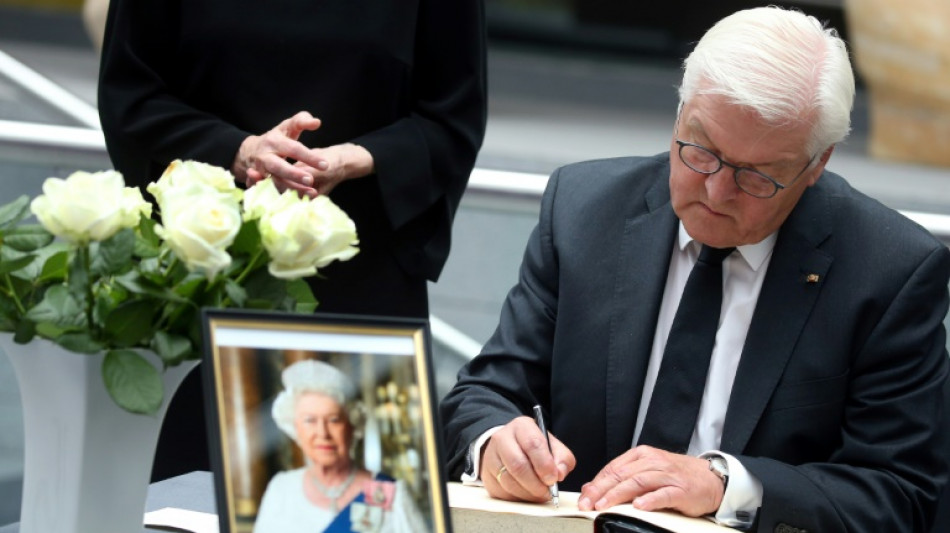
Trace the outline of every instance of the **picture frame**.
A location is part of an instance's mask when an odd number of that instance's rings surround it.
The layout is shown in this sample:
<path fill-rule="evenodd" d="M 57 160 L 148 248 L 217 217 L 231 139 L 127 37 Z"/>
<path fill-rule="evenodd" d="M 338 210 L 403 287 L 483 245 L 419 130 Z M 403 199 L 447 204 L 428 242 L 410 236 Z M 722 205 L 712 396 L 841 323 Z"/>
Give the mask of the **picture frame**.
<path fill-rule="evenodd" d="M 221 533 L 254 533 L 289 532 L 295 523 L 307 526 L 300 531 L 320 531 L 320 523 L 348 524 L 355 531 L 374 531 L 451 533 L 441 438 L 433 378 L 430 329 L 427 320 L 419 319 L 326 314 L 302 314 L 234 309 L 204 309 L 202 315 L 204 354 L 202 369 L 216 500 Z"/>

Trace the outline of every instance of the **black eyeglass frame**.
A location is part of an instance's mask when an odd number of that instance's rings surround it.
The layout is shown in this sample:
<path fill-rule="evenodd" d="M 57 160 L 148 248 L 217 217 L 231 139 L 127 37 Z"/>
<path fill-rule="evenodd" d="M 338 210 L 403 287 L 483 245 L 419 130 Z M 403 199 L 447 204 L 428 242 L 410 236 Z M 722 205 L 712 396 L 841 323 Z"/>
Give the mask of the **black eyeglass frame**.
<path fill-rule="evenodd" d="M 680 159 L 687 167 L 696 172 L 707 176 L 719 172 L 724 166 L 733 170 L 733 179 L 737 187 L 745 193 L 756 198 L 767 199 L 774 197 L 780 190 L 785 189 L 793 185 L 804 173 L 811 165 L 816 156 L 812 156 L 798 174 L 786 185 L 780 183 L 771 177 L 759 171 L 749 167 L 738 166 L 727 162 L 709 149 L 701 145 L 676 139 L 675 142 L 679 145 L 678 154 Z M 687 162 L 682 153 L 686 146 L 697 148 L 707 153 L 717 160 L 719 164 L 715 170 L 710 171 L 697 169 Z M 749 172 L 763 178 L 772 184 L 774 188 L 771 194 L 765 195 L 761 195 L 753 193 L 747 190 L 740 184 L 738 179 L 739 171 Z"/>

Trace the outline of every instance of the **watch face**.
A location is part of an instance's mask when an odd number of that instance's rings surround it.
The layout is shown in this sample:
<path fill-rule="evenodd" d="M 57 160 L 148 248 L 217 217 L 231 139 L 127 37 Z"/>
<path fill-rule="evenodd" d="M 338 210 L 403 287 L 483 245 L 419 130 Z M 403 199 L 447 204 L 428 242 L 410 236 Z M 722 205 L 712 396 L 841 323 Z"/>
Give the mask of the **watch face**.
<path fill-rule="evenodd" d="M 726 462 L 723 458 L 719 457 L 715 457 L 713 458 L 709 458 L 709 466 L 710 470 L 725 481 L 728 477 L 728 467 Z"/>

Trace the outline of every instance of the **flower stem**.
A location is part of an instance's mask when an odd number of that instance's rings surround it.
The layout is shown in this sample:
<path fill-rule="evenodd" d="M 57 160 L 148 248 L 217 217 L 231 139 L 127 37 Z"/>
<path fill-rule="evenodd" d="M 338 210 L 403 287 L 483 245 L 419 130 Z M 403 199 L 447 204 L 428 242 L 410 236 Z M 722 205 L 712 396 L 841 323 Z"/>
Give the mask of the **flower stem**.
<path fill-rule="evenodd" d="M 215 280 L 213 284 L 209 284 L 209 292 L 215 294 L 219 292 L 219 286 L 223 286 L 225 283 L 224 278 L 226 276 L 218 275 Z M 216 305 L 221 308 L 225 308 L 230 307 L 232 302 L 225 292 L 221 300 Z"/>
<path fill-rule="evenodd" d="M 11 299 L 14 303 L 17 309 L 19 315 L 25 315 L 26 311 L 15 290 L 12 284 L 9 274 L 4 274 L 3 278 L 7 290 L 2 292 Z"/>
<path fill-rule="evenodd" d="M 258 268 L 257 264 L 259 260 L 260 260 L 264 253 L 264 249 L 259 249 L 247 264 L 241 273 L 237 277 L 235 281 L 239 284 L 243 283 L 244 279 L 254 271 Z"/>
<path fill-rule="evenodd" d="M 93 282 L 91 274 L 91 259 L 88 244 L 79 247 L 78 250 L 82 267 L 85 271 L 87 281 L 85 289 L 87 301 L 85 310 L 88 323 L 90 330 L 94 330 L 94 319 L 93 310 L 95 306 L 95 302 L 93 288 Z"/>
<path fill-rule="evenodd" d="M 164 280 L 163 286 L 169 286 L 173 272 L 177 264 L 178 260 L 177 256 L 172 253 L 170 249 L 165 249 L 161 251 L 159 258 L 159 262 L 161 274 Z M 162 304 L 163 309 L 161 315 L 162 319 L 158 325 L 158 329 L 166 329 L 171 319 L 167 310 L 170 304 L 166 302 Z M 167 266 L 161 270 L 161 266 L 167 258 L 170 258 Z"/>

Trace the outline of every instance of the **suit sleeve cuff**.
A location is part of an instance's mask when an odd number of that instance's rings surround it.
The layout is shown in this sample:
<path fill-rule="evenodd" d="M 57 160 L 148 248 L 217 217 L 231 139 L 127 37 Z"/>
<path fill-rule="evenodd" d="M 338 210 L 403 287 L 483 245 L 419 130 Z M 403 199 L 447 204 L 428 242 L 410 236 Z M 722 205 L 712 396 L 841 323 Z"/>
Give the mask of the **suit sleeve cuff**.
<path fill-rule="evenodd" d="M 461 474 L 461 480 L 464 484 L 469 485 L 482 486 L 482 482 L 479 475 L 480 467 L 481 452 L 490 437 L 504 426 L 494 426 L 483 433 L 469 446 L 467 463 L 466 464 L 470 466 Z"/>

